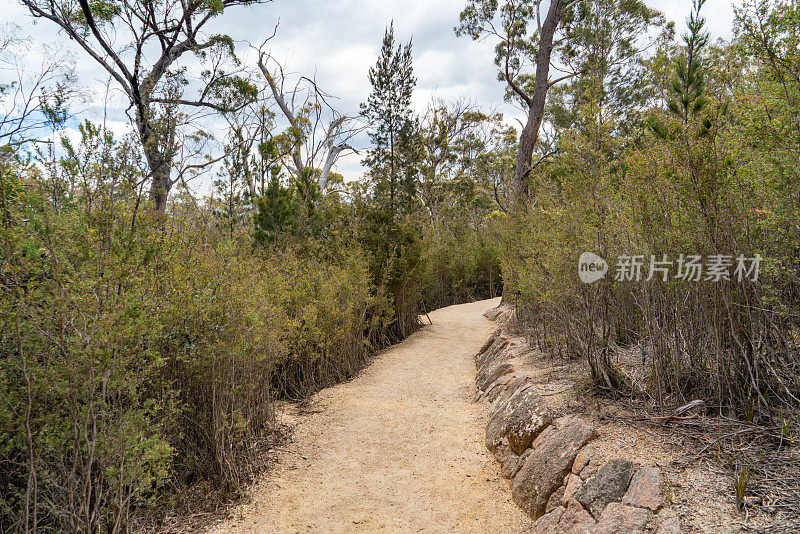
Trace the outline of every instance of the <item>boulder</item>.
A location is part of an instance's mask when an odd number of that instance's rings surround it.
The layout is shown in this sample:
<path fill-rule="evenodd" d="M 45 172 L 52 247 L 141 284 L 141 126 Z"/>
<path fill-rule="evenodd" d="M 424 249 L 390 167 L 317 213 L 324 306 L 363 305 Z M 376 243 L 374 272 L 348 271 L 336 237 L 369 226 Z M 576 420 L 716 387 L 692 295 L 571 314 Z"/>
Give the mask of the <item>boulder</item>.
<path fill-rule="evenodd" d="M 476 365 L 478 370 L 478 374 L 486 373 L 487 370 L 498 364 L 506 362 L 523 354 L 530 350 L 529 346 L 525 341 L 516 340 L 514 341 L 507 341 L 496 345 L 487 352 L 479 356 L 476 361 Z"/>
<path fill-rule="evenodd" d="M 500 465 L 502 477 L 508 479 L 512 478 L 518 467 L 520 457 L 511 452 L 506 443 L 500 443 L 492 452 Z"/>
<path fill-rule="evenodd" d="M 484 344 L 478 352 L 478 355 L 485 353 L 495 342 L 500 336 L 501 329 L 498 327 Z"/>
<path fill-rule="evenodd" d="M 516 376 L 512 374 L 508 374 L 500 378 L 487 388 L 484 398 L 490 403 L 494 402 L 509 386 L 509 384 Z"/>
<path fill-rule="evenodd" d="M 538 434 L 551 423 L 552 418 L 533 388 L 521 389 L 510 397 L 490 418 L 486 427 L 486 446 L 489 450 L 493 450 L 503 438 L 507 439 L 511 451 L 518 455 L 522 454 L 531 444 Z"/>
<path fill-rule="evenodd" d="M 512 492 L 513 501 L 535 520 L 543 515 L 549 498 L 561 485 L 578 452 L 587 442 L 596 437 L 596 431 L 583 420 L 573 416 L 566 416 L 555 420 L 551 425 L 534 440 L 531 451 L 513 481 Z"/>
<path fill-rule="evenodd" d="M 588 509 L 595 518 L 599 518 L 608 504 L 615 501 L 619 502 L 627 491 L 635 468 L 631 462 L 621 459 L 614 459 L 609 461 L 599 469 L 596 475 L 585 482 L 576 494 L 575 499 Z"/>
<path fill-rule="evenodd" d="M 580 475 L 581 471 L 587 466 L 594 457 L 594 452 L 593 448 L 589 447 L 584 447 L 577 455 L 572 467 L 572 473 L 576 475 Z"/>
<path fill-rule="evenodd" d="M 655 534 L 680 534 L 681 532 L 679 516 L 674 510 L 667 508 L 663 508 L 656 516 L 656 529 Z"/>
<path fill-rule="evenodd" d="M 583 482 L 577 475 L 571 473 L 568 474 L 564 485 L 565 489 L 563 496 L 563 502 L 565 503 L 572 499 L 577 492 L 582 486 Z"/>
<path fill-rule="evenodd" d="M 506 308 L 499 314 L 496 320 L 502 323 L 511 323 L 515 322 L 516 318 L 516 314 L 514 310 L 509 308 Z"/>
<path fill-rule="evenodd" d="M 500 412 L 504 410 L 509 401 L 515 396 L 532 387 L 528 382 L 515 387 L 517 381 L 516 379 L 511 382 L 506 390 L 500 394 L 490 406 L 487 424 L 493 420 Z"/>
<path fill-rule="evenodd" d="M 497 395 L 491 403 L 489 411 L 489 417 L 491 417 L 513 394 L 518 392 L 522 388 L 528 388 L 533 386 L 529 383 L 531 378 L 527 375 L 518 375 L 512 374 L 513 377 L 503 390 Z"/>
<path fill-rule="evenodd" d="M 516 369 L 511 363 L 502 363 L 488 368 L 481 372 L 477 376 L 477 387 L 484 392 L 490 385 L 503 376 L 511 373 Z"/>
<path fill-rule="evenodd" d="M 658 511 L 665 504 L 665 498 L 663 488 L 663 478 L 660 470 L 653 467 L 643 467 L 634 474 L 627 492 L 622 499 L 622 504 Z"/>
<path fill-rule="evenodd" d="M 506 349 L 509 344 L 508 340 L 502 337 L 498 337 L 490 347 L 476 358 L 476 364 L 478 368 L 482 367 L 491 359 Z"/>
<path fill-rule="evenodd" d="M 616 502 L 612 502 L 606 506 L 594 531 L 594 534 L 645 534 L 653 515 L 650 511 L 643 509 L 624 505 Z"/>
<path fill-rule="evenodd" d="M 565 511 L 564 507 L 560 506 L 539 518 L 532 526 L 530 532 L 532 534 L 560 534 L 558 528 L 559 522 Z"/>
<path fill-rule="evenodd" d="M 506 311 L 506 307 L 497 306 L 499 307 L 491 308 L 483 313 L 484 317 L 492 321 L 494 321 L 502 314 Z"/>
<path fill-rule="evenodd" d="M 575 500 L 570 500 L 564 512 L 561 516 L 557 529 L 558 534 L 588 534 L 593 533 L 596 522 L 588 512 Z"/>
<path fill-rule="evenodd" d="M 516 464 L 510 471 L 508 478 L 513 479 L 517 474 L 524 464 L 527 459 L 533 451 L 530 449 L 528 449 L 520 456 Z"/>
<path fill-rule="evenodd" d="M 565 502 L 564 496 L 565 492 L 565 485 L 561 485 L 550 497 L 548 500 L 545 511 L 546 514 L 557 508 L 562 506 Z"/>

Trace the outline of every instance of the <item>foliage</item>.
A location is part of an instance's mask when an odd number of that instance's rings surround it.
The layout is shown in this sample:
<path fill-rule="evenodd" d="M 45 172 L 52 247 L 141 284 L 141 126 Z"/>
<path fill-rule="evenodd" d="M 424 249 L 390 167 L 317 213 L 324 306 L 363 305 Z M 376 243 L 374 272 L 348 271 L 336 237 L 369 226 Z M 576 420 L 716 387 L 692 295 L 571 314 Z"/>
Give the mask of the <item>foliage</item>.
<path fill-rule="evenodd" d="M 529 210 L 500 217 L 492 228 L 502 255 L 504 279 L 528 333 L 550 352 L 587 359 L 597 387 L 611 393 L 641 396 L 661 410 L 700 397 L 720 412 L 763 421 L 771 420 L 800 398 L 800 381 L 796 371 L 797 293 L 797 217 L 796 200 L 798 169 L 796 146 L 797 128 L 795 90 L 787 64 L 772 60 L 763 43 L 778 43 L 794 34 L 784 20 L 794 15 L 774 7 L 738 11 L 740 32 L 736 42 L 710 47 L 696 2 L 682 49 L 673 51 L 669 62 L 675 83 L 659 85 L 662 105 L 648 107 L 648 128 L 627 133 L 617 125 L 625 116 L 608 105 L 596 85 L 572 112 L 583 127 L 559 129 L 554 155 L 539 166 Z M 759 280 L 686 281 L 675 277 L 678 259 L 688 254 L 763 257 Z M 576 259 L 584 251 L 594 251 L 611 263 L 605 280 L 587 286 L 576 277 Z M 643 257 L 642 279 L 638 282 L 615 280 L 616 258 L 625 255 Z M 651 258 L 664 259 L 673 261 L 670 278 L 647 277 Z M 662 58 L 644 63 L 663 79 Z M 777 55 L 791 57 L 794 51 L 785 49 Z"/>
<path fill-rule="evenodd" d="M 701 60 L 701 56 L 709 38 L 709 34 L 703 31 L 705 20 L 699 13 L 706 0 L 694 0 L 692 12 L 687 22 L 688 32 L 682 37 L 686 47 L 684 53 L 678 60 L 676 66 L 676 78 L 673 84 L 672 89 L 674 98 L 668 100 L 668 108 L 673 114 L 680 116 L 686 123 L 690 116 L 695 116 L 703 110 L 707 103 L 707 99 L 705 95 L 705 84 Z"/>
<path fill-rule="evenodd" d="M 408 212 L 409 200 L 414 198 L 416 138 L 416 128 L 411 111 L 411 99 L 416 80 L 413 74 L 412 55 L 412 42 L 395 47 L 394 26 L 392 22 L 385 32 L 378 61 L 369 71 L 369 80 L 372 86 L 372 92 L 365 103 L 361 105 L 361 114 L 373 127 L 370 136 L 373 146 L 365 160 L 375 183 L 375 194 L 384 198 L 388 195 L 388 207 L 394 211 L 399 203 L 401 183 L 405 199 L 402 203 Z"/>
<path fill-rule="evenodd" d="M 606 112 L 619 119 L 615 126 L 623 130 L 619 135 L 626 135 L 636 131 L 642 122 L 642 112 L 659 93 L 648 73 L 645 61 L 648 57 L 665 49 L 672 39 L 674 31 L 673 24 L 667 22 L 664 14 L 647 6 L 644 2 L 627 0 L 601 1 L 581 1 L 566 15 L 564 23 L 564 39 L 555 51 L 565 81 L 552 89 L 549 107 L 555 129 L 586 128 L 585 124 L 578 123 L 580 105 L 596 98 Z"/>
<path fill-rule="evenodd" d="M 0 401 L 4 406 L 0 439 L 0 530 L 93 532 L 136 530 L 148 514 L 180 505 L 187 489 L 202 483 L 222 498 L 240 495 L 261 464 L 260 447 L 278 438 L 273 411 L 275 398 L 300 398 L 357 373 L 372 352 L 405 337 L 419 327 L 418 314 L 424 307 L 484 296 L 489 289 L 483 273 L 496 278 L 498 267 L 484 239 L 466 254 L 453 255 L 454 239 L 472 239 L 466 226 L 445 240 L 421 236 L 422 222 L 410 216 L 401 218 L 368 195 L 345 202 L 334 193 L 323 196 L 311 169 L 286 183 L 271 141 L 254 140 L 255 150 L 232 156 L 219 175 L 213 195 L 200 203 L 186 194 L 174 196 L 166 219 L 143 208 L 143 157 L 136 138 L 117 139 L 108 131 L 85 120 L 77 144 L 62 138 L 59 157 L 52 149 L 40 152 L 37 162 L 25 162 L 10 148 L 2 153 L 0 192 L 2 228 L 0 315 Z M 247 180 L 260 185 L 253 212 Z"/>

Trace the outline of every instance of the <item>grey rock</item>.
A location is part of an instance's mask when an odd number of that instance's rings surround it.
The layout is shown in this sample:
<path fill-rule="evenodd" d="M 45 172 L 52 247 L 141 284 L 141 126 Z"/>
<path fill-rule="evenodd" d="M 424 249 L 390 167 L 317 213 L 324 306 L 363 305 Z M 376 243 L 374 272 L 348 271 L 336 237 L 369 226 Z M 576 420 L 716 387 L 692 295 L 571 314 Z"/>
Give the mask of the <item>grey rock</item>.
<path fill-rule="evenodd" d="M 531 534 L 560 534 L 558 528 L 559 522 L 565 511 L 565 509 L 562 505 L 553 510 L 536 520 L 530 531 Z"/>
<path fill-rule="evenodd" d="M 660 470 L 653 467 L 643 467 L 634 474 L 627 492 L 622 499 L 622 504 L 658 511 L 665 504 L 665 496 L 662 488 L 663 482 L 663 478 Z"/>
<path fill-rule="evenodd" d="M 494 382 L 487 390 L 484 396 L 485 399 L 490 403 L 494 402 L 508 387 L 509 384 L 514 377 L 513 373 L 508 375 L 505 375 Z"/>
<path fill-rule="evenodd" d="M 624 505 L 616 502 L 612 502 L 605 508 L 595 529 L 593 534 L 645 534 L 651 521 L 653 514 L 647 510 Z"/>
<path fill-rule="evenodd" d="M 487 424 L 500 412 L 505 409 L 506 404 L 510 401 L 512 397 L 521 393 L 525 390 L 533 386 L 527 383 L 521 385 L 517 387 L 514 387 L 516 380 L 513 380 L 509 385 L 506 391 L 502 392 L 490 406 Z"/>
<path fill-rule="evenodd" d="M 588 509 L 595 518 L 599 518 L 608 504 L 615 501 L 619 502 L 625 494 L 628 488 L 635 469 L 631 462 L 621 459 L 612 459 L 599 469 L 596 475 L 588 480 L 575 495 L 576 500 Z"/>
<path fill-rule="evenodd" d="M 532 449 L 528 449 L 519 457 L 516 466 L 513 467 L 508 478 L 513 479 L 517 474 L 527 460 L 527 458 L 533 453 Z"/>
<path fill-rule="evenodd" d="M 558 489 L 569 470 L 579 450 L 590 440 L 597 436 L 596 431 L 583 420 L 573 416 L 568 416 L 557 419 L 535 439 L 532 445 L 532 450 L 512 482 L 512 498 L 527 514 L 536 519 L 543 515 L 550 496 Z"/>
<path fill-rule="evenodd" d="M 501 329 L 498 327 L 484 344 L 478 352 L 478 355 L 485 353 L 496 341 L 499 338 Z"/>
<path fill-rule="evenodd" d="M 525 389 L 532 387 L 529 376 L 524 374 L 519 375 L 514 375 L 515 377 L 509 383 L 506 389 L 499 395 L 495 399 L 490 406 L 489 411 L 489 419 L 514 395 Z"/>
<path fill-rule="evenodd" d="M 476 364 L 479 369 L 486 364 L 488 360 L 494 357 L 501 352 L 508 346 L 509 342 L 508 340 L 502 337 L 498 337 L 490 347 L 476 358 Z"/>
<path fill-rule="evenodd" d="M 491 450 L 498 445 L 501 439 L 506 438 L 510 449 L 516 454 L 520 455 L 529 447 L 537 435 L 550 424 L 552 418 L 533 388 L 520 389 L 508 399 L 490 418 L 486 427 L 486 447 Z"/>
<path fill-rule="evenodd" d="M 485 391 L 488 387 L 502 376 L 512 373 L 515 369 L 514 365 L 509 363 L 502 363 L 487 369 L 482 373 L 479 373 L 477 377 L 477 385 L 479 389 Z"/>

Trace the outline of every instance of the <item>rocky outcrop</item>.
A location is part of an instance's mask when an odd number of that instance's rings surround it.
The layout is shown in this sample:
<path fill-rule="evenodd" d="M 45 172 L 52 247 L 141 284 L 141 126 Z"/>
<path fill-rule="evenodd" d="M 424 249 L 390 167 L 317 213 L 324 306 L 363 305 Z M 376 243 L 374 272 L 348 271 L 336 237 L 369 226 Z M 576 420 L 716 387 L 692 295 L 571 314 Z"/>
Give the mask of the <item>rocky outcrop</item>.
<path fill-rule="evenodd" d="M 678 514 L 665 506 L 664 480 L 660 470 L 654 467 L 638 466 L 624 459 L 613 459 L 601 464 L 590 442 L 599 435 L 595 428 L 586 420 L 576 415 L 559 416 L 548 409 L 531 378 L 525 372 L 524 360 L 531 350 L 525 341 L 500 328 L 490 338 L 476 357 L 478 390 L 474 399 L 491 402 L 485 437 L 486 446 L 500 463 L 502 477 L 510 479 L 513 501 L 536 521 L 530 532 L 538 534 L 595 533 L 638 533 L 677 534 L 681 531 Z M 487 312 L 486 316 L 500 322 L 507 321 L 514 314 L 507 309 L 499 308 Z"/>
<path fill-rule="evenodd" d="M 663 489 L 664 481 L 660 470 L 652 467 L 643 467 L 636 472 L 632 479 L 627 492 L 622 499 L 622 504 L 648 509 L 654 512 L 658 511 L 665 503 L 665 497 Z"/>
<path fill-rule="evenodd" d="M 531 447 L 533 451 L 515 477 L 512 489 L 512 497 L 521 508 L 532 517 L 537 518 L 545 513 L 547 503 L 551 495 L 562 485 L 565 475 L 569 472 L 576 456 L 582 447 L 597 435 L 594 429 L 579 418 L 570 416 L 556 419 L 546 431 L 535 440 Z"/>
<path fill-rule="evenodd" d="M 597 474 L 588 480 L 575 495 L 576 500 L 582 504 L 595 518 L 599 518 L 608 504 L 612 502 L 620 502 L 626 493 L 634 473 L 634 467 L 632 463 L 622 459 L 615 459 L 608 462 L 598 470 Z"/>
<path fill-rule="evenodd" d="M 489 450 L 493 450 L 505 439 L 510 450 L 515 454 L 520 455 L 528 449 L 540 432 L 550 424 L 552 417 L 544 408 L 539 398 L 529 385 L 524 385 L 497 406 L 490 417 L 486 427 L 486 445 Z"/>

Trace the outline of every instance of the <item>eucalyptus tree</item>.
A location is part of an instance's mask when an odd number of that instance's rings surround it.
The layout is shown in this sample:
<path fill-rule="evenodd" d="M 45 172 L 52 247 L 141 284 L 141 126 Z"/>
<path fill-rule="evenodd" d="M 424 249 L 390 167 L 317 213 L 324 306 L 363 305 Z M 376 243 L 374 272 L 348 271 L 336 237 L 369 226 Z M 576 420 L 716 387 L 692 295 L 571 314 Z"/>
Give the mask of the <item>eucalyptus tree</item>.
<path fill-rule="evenodd" d="M 657 53 L 664 52 L 672 41 L 674 33 L 674 24 L 668 21 L 660 11 L 650 8 L 641 0 L 584 0 L 567 14 L 563 23 L 564 39 L 555 50 L 555 69 L 570 77 L 552 93 L 549 111 L 553 123 L 559 128 L 582 127 L 579 123 L 581 104 L 594 103 L 593 119 L 602 122 L 606 115 L 618 121 L 620 133 L 627 133 L 638 128 L 645 109 L 659 96 L 659 88 L 648 75 L 645 59 Z"/>
<path fill-rule="evenodd" d="M 304 76 L 290 77 L 280 63 L 268 52 L 263 50 L 269 39 L 257 49 L 258 57 L 257 64 L 268 88 L 267 92 L 277 105 L 280 113 L 288 124 L 284 132 L 276 135 L 276 144 L 288 159 L 287 169 L 298 179 L 307 175 L 314 179 L 320 192 L 325 194 L 333 167 L 340 157 L 348 153 L 358 151 L 350 143 L 365 127 L 358 117 L 341 112 L 332 104 L 334 97 L 323 90 L 314 78 Z"/>
<path fill-rule="evenodd" d="M 460 24 L 454 29 L 457 35 L 467 35 L 476 40 L 488 37 L 497 41 L 495 59 L 498 70 L 498 78 L 507 84 L 511 97 L 521 102 L 527 110 L 527 120 L 520 134 L 514 181 L 517 199 L 524 200 L 529 196 L 528 177 L 533 167 L 532 160 L 543 121 L 547 94 L 551 87 L 570 76 L 569 74 L 550 79 L 551 61 L 554 48 L 561 41 L 555 37 L 562 29 L 567 16 L 583 0 L 551 0 L 545 11 L 543 0 L 470 0 L 460 15 Z M 529 68 L 534 68 L 534 74 L 527 73 Z M 535 20 L 535 28 L 530 27 Z M 542 11 L 545 15 L 542 22 Z"/>
<path fill-rule="evenodd" d="M 223 165 L 224 171 L 221 178 L 230 182 L 229 187 L 237 183 L 244 189 L 241 201 L 247 202 L 254 213 L 257 208 L 257 200 L 265 190 L 273 168 L 278 165 L 280 158 L 275 154 L 273 133 L 275 128 L 275 114 L 264 102 L 260 101 L 235 113 L 226 115 L 229 130 Z"/>
<path fill-rule="evenodd" d="M 502 125 L 502 115 L 485 113 L 467 99 L 462 98 L 450 102 L 439 99 L 432 100 L 420 121 L 420 165 L 421 177 L 419 191 L 419 199 L 431 219 L 437 222 L 444 208 L 457 204 L 464 189 L 487 186 L 489 178 L 482 161 L 494 148 L 493 142 Z"/>
<path fill-rule="evenodd" d="M 123 92 L 149 168 L 150 196 L 155 210 L 162 212 L 166 209 L 168 195 L 173 185 L 189 174 L 221 160 L 204 154 L 209 136 L 201 128 L 181 137 L 198 114 L 230 112 L 255 98 L 256 88 L 236 72 L 238 65 L 233 41 L 229 36 L 204 33 L 209 22 L 231 7 L 259 3 L 265 0 L 90 0 L 20 0 L 34 18 L 51 21 L 88 56 L 106 71 Z M 190 76 L 189 61 L 191 57 L 203 64 L 200 76 Z M 180 166 L 173 175 L 173 168 L 179 161 Z"/>
<path fill-rule="evenodd" d="M 17 147 L 38 141 L 51 130 L 60 126 L 66 118 L 66 106 L 75 95 L 75 79 L 71 58 L 62 50 L 56 50 L 49 46 L 33 46 L 32 39 L 14 24 L 8 23 L 0 26 L 0 147 L 6 146 Z"/>

